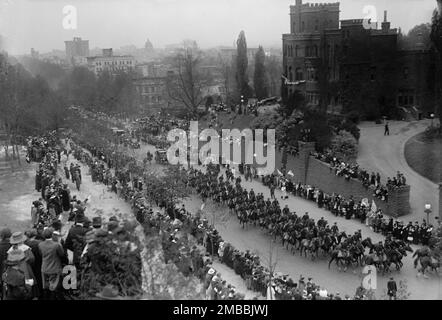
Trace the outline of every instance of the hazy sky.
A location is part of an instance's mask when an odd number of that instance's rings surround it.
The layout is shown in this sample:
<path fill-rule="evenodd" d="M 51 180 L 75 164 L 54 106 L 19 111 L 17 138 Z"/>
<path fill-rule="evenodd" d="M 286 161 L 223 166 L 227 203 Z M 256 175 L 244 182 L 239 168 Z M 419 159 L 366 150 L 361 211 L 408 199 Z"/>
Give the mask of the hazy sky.
<path fill-rule="evenodd" d="M 138 47 L 143 47 L 148 37 L 156 48 L 167 44 L 178 43 L 185 39 L 195 39 L 202 48 L 220 45 L 232 46 L 241 29 L 245 31 L 249 47 L 260 45 L 269 46 L 281 46 L 281 34 L 289 32 L 289 6 L 295 3 L 295 0 L 69 0 L 0 0 L 0 34 L 7 39 L 7 49 L 12 54 L 29 53 L 31 46 L 42 53 L 57 49 L 64 50 L 64 41 L 79 36 L 89 40 L 90 48 L 101 47 L 119 47 L 132 44 Z M 433 10 L 436 6 L 436 0 L 340 0 L 340 19 L 364 18 L 363 7 L 371 4 L 376 8 L 379 22 L 383 19 L 383 11 L 388 10 L 388 20 L 392 23 L 392 28 L 401 27 L 403 31 L 407 31 L 416 24 L 430 22 Z M 63 29 L 63 6 L 72 5 L 77 8 L 77 30 Z M 309 2 L 318 3 L 327 1 L 303 0 L 304 3 Z"/>

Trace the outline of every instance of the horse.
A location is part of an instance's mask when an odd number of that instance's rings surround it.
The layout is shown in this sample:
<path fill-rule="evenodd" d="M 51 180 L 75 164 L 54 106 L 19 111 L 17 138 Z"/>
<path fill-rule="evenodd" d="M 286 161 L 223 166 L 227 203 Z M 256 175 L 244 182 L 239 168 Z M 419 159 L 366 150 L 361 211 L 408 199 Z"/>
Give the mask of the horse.
<path fill-rule="evenodd" d="M 300 243 L 299 248 L 301 257 L 302 256 L 303 251 L 306 258 L 307 256 L 307 252 L 309 248 L 310 244 L 310 240 L 309 240 L 306 238 L 305 238 L 300 241 Z"/>
<path fill-rule="evenodd" d="M 427 277 L 425 271 L 428 269 L 437 273 L 439 272 L 440 264 L 440 260 L 435 258 L 434 256 L 430 256 L 426 255 L 428 256 L 423 256 L 419 258 L 419 263 L 420 261 L 421 268 L 418 269 L 418 273 L 417 275 L 418 277 L 421 273 L 426 279 Z"/>
<path fill-rule="evenodd" d="M 333 261 L 336 261 L 336 265 L 338 266 L 339 270 L 341 269 L 340 264 L 340 263 L 344 265 L 344 270 L 345 272 L 348 266 L 349 266 L 351 262 L 350 263 L 351 258 L 348 252 L 344 250 L 338 249 L 334 249 L 331 254 L 331 258 L 329 261 L 328 267 L 330 270 L 330 266 Z"/>
<path fill-rule="evenodd" d="M 316 237 L 310 241 L 310 242 L 307 249 L 308 251 L 311 255 L 311 259 L 314 260 L 316 255 L 317 258 L 318 257 L 318 253 L 320 245 L 320 238 Z"/>

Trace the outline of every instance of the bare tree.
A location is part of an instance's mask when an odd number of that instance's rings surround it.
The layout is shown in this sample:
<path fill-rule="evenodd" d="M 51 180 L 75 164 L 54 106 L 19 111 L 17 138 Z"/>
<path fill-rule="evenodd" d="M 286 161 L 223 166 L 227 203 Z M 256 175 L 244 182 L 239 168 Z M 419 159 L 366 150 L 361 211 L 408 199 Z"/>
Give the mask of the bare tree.
<path fill-rule="evenodd" d="M 167 90 L 169 98 L 184 107 L 189 111 L 192 116 L 197 116 L 197 109 L 202 103 L 204 99 L 202 95 L 202 91 L 204 84 L 204 82 L 198 69 L 200 61 L 200 56 L 199 52 L 190 48 L 186 48 L 176 55 L 174 62 L 177 73 L 168 77 Z"/>

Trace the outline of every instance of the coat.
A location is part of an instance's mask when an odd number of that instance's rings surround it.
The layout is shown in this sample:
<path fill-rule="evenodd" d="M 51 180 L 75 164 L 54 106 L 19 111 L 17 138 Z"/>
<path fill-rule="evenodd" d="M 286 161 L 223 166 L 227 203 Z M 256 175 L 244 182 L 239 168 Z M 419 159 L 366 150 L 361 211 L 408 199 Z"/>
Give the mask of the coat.
<path fill-rule="evenodd" d="M 38 246 L 42 256 L 42 265 L 41 269 L 42 273 L 47 274 L 60 274 L 62 271 L 62 260 L 64 257 L 64 250 L 60 243 L 56 242 L 51 239 L 47 239 L 38 244 Z"/>
<path fill-rule="evenodd" d="M 4 241 L 0 241 L 0 275 L 1 273 L 2 275 L 6 268 L 5 263 L 7 259 L 7 253 L 11 246 L 9 240 L 2 240 Z"/>

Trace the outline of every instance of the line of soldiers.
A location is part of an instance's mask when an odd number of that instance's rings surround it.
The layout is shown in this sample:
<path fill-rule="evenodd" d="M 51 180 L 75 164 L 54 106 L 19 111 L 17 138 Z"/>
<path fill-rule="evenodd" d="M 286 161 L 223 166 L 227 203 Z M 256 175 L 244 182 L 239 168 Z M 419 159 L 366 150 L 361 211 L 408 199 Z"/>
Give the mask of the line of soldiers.
<path fill-rule="evenodd" d="M 336 216 L 340 216 L 349 219 L 355 218 L 373 228 L 374 231 L 386 235 L 391 234 L 394 238 L 415 244 L 422 244 L 427 245 L 432 236 L 433 230 L 433 226 L 424 220 L 421 225 L 417 221 L 414 223 L 410 222 L 406 225 L 402 222 L 391 219 L 387 220 L 384 216 L 381 209 L 377 209 L 375 213 L 371 212 L 368 203 L 364 203 L 362 200 L 358 201 L 351 196 L 347 199 L 339 194 L 328 194 L 313 186 L 299 183 L 294 184 L 291 180 L 284 177 L 274 174 L 266 176 L 263 176 L 261 182 L 269 188 L 272 198 L 274 198 L 274 192 L 277 185 L 285 188 L 286 192 L 317 203 L 319 208 L 324 208 L 332 212 Z"/>

